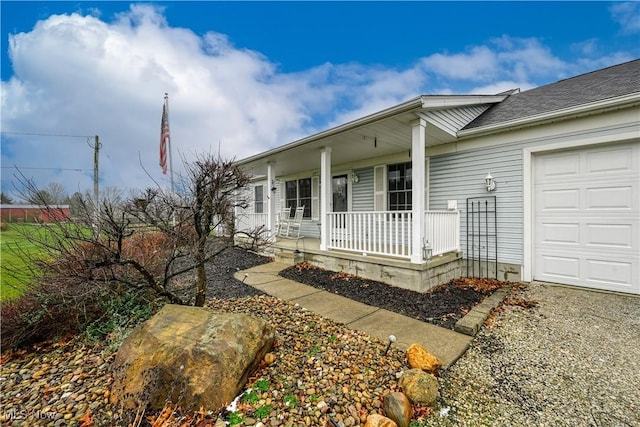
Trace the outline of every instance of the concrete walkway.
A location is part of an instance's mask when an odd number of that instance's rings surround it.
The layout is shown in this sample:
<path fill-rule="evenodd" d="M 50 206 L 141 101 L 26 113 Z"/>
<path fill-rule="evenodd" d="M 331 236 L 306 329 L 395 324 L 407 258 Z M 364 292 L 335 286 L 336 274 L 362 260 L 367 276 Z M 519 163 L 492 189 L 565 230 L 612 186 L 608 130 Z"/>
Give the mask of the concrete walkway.
<path fill-rule="evenodd" d="M 371 306 L 325 291 L 281 277 L 278 273 L 289 266 L 285 264 L 272 262 L 254 267 L 234 274 L 236 278 L 272 296 L 297 303 L 301 306 L 320 315 L 341 323 L 350 328 L 363 331 L 386 342 L 391 334 L 395 335 L 397 340 L 394 346 L 403 349 L 414 343 L 419 343 L 442 361 L 443 367 L 448 368 L 465 352 L 473 338 L 469 336 L 430 324 L 383 309 Z"/>

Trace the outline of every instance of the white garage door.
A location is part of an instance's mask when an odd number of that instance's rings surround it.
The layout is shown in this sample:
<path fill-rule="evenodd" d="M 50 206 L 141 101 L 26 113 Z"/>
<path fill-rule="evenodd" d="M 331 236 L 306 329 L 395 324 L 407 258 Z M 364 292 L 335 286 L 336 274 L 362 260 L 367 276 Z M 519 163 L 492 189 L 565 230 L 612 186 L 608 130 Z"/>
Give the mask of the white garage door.
<path fill-rule="evenodd" d="M 538 280 L 630 293 L 640 294 L 640 142 L 624 144 L 607 144 L 598 147 L 540 154 L 534 158 L 534 198 L 535 214 L 534 231 L 535 235 L 534 278 Z"/>

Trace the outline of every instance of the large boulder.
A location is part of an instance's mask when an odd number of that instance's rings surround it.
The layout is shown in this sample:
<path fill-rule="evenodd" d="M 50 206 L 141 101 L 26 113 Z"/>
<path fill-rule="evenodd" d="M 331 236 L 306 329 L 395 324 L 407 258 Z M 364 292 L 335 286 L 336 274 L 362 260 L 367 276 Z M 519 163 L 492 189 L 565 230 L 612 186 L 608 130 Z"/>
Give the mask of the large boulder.
<path fill-rule="evenodd" d="M 274 329 L 262 319 L 242 314 L 218 313 L 204 308 L 174 305 L 166 305 L 153 317 L 133 331 L 119 349 L 114 362 L 114 381 L 111 394 L 111 402 L 129 409 L 148 403 L 154 408 L 162 408 L 168 400 L 187 410 L 207 409 L 216 410 L 230 403 L 246 384 L 249 377 L 272 346 L 275 335 Z"/>
<path fill-rule="evenodd" d="M 416 368 L 417 369 L 411 369 L 404 372 L 398 383 L 401 387 L 406 395 L 413 404 L 428 406 L 432 406 L 436 403 L 440 396 L 438 382 L 437 378 L 433 375 Z"/>

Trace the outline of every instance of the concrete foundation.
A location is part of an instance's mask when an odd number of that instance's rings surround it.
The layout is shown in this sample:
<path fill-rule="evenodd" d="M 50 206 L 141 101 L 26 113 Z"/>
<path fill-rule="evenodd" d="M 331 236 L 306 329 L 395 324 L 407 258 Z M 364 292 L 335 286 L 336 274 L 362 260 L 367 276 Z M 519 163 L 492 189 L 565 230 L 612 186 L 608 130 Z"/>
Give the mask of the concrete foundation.
<path fill-rule="evenodd" d="M 475 260 L 473 261 L 465 259 L 462 262 L 461 276 L 470 277 L 483 277 L 496 278 L 502 281 L 518 282 L 521 281 L 521 266 L 516 264 L 503 263 L 499 262 L 497 264 L 497 276 L 496 273 L 496 263 L 494 262 L 479 261 Z"/>
<path fill-rule="evenodd" d="M 360 277 L 419 292 L 425 292 L 434 287 L 461 276 L 463 264 L 460 253 L 454 252 L 435 257 L 431 260 L 421 264 L 413 264 L 408 261 L 347 253 L 336 251 L 327 252 L 316 250 L 288 250 L 282 249 L 275 252 L 276 261 L 292 265 L 304 261 L 330 271 L 342 272 Z"/>
<path fill-rule="evenodd" d="M 396 258 L 375 256 L 335 250 L 320 251 L 318 239 L 301 238 L 299 239 L 281 239 L 270 248 L 269 255 L 274 257 L 277 262 L 292 265 L 305 261 L 324 269 L 337 272 L 342 272 L 364 278 L 379 281 L 394 286 L 419 292 L 425 292 L 436 286 L 447 283 L 453 279 L 463 277 L 496 277 L 496 267 L 498 280 L 516 282 L 521 281 L 521 266 L 516 264 L 490 262 L 464 259 L 461 252 L 452 252 L 434 257 L 430 260 L 421 264 L 414 264 L 406 260 Z"/>

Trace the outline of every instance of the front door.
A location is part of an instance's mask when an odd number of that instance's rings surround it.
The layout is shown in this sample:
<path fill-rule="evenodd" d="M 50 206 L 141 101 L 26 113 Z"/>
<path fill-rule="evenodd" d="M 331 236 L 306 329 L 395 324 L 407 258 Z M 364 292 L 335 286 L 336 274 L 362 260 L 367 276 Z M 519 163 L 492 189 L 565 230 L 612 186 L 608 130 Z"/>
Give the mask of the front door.
<path fill-rule="evenodd" d="M 332 202 L 333 212 L 348 212 L 348 182 L 347 175 L 339 175 L 332 178 Z M 345 220 L 344 216 L 340 215 L 336 217 L 335 227 L 341 229 L 345 228 Z"/>
<path fill-rule="evenodd" d="M 333 212 L 348 212 L 348 198 L 347 194 L 348 188 L 348 184 L 347 175 L 341 175 L 337 176 L 334 176 L 332 180 L 333 202 Z"/>

